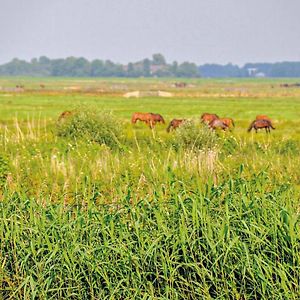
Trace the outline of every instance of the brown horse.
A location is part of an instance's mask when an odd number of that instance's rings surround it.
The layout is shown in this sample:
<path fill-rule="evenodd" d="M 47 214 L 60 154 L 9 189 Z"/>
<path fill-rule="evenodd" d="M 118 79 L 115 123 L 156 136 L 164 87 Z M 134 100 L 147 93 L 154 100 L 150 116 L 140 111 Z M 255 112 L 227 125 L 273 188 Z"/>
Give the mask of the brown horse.
<path fill-rule="evenodd" d="M 170 132 L 172 128 L 174 130 L 183 124 L 186 120 L 187 119 L 173 119 L 169 124 L 169 125 L 166 130 L 168 131 L 166 132 Z"/>
<path fill-rule="evenodd" d="M 149 113 L 135 112 L 132 116 L 131 120 L 132 124 L 134 124 L 138 121 L 139 121 L 146 123 L 152 130 L 156 124 L 157 123 L 161 123 L 165 124 L 165 122 L 163 118 L 160 114 Z"/>
<path fill-rule="evenodd" d="M 267 120 L 271 122 L 272 122 L 270 118 L 266 115 L 257 115 L 256 118 L 256 120 Z"/>
<path fill-rule="evenodd" d="M 201 116 L 201 122 L 204 123 L 208 124 L 214 120 L 218 119 L 219 118 L 218 115 L 214 114 L 207 113 L 203 113 Z"/>
<path fill-rule="evenodd" d="M 215 119 L 211 121 L 208 125 L 211 129 L 215 130 L 219 128 L 223 130 L 224 130 L 228 129 L 228 125 L 224 123 L 221 119 Z"/>
<path fill-rule="evenodd" d="M 175 82 L 175 87 L 178 88 L 184 88 L 188 85 L 184 82 Z"/>
<path fill-rule="evenodd" d="M 265 128 L 267 134 L 271 132 L 270 128 L 275 129 L 272 125 L 271 121 L 263 119 L 261 120 L 254 120 L 250 125 L 248 129 L 248 133 L 249 132 L 254 128 L 257 134 L 257 130 Z"/>
<path fill-rule="evenodd" d="M 235 127 L 235 126 L 234 122 L 232 118 L 222 118 L 218 119 L 220 120 L 225 124 L 226 124 L 228 128 L 230 128 Z"/>
<path fill-rule="evenodd" d="M 148 125 L 150 124 L 151 116 L 151 114 L 150 113 L 136 112 L 132 114 L 131 122 L 132 124 L 136 124 L 137 121 L 141 121 L 146 123 Z"/>
<path fill-rule="evenodd" d="M 164 119 L 160 114 L 152 113 L 151 113 L 153 120 L 155 123 L 153 124 L 160 123 L 165 124 L 165 120 Z"/>
<path fill-rule="evenodd" d="M 256 120 L 269 120 L 267 121 L 271 122 L 272 126 L 273 124 L 273 123 L 271 119 L 266 115 L 257 115 L 256 118 Z"/>
<path fill-rule="evenodd" d="M 73 115 L 74 113 L 74 111 L 65 111 L 61 113 L 58 119 L 59 122 L 66 119 L 67 118 Z"/>

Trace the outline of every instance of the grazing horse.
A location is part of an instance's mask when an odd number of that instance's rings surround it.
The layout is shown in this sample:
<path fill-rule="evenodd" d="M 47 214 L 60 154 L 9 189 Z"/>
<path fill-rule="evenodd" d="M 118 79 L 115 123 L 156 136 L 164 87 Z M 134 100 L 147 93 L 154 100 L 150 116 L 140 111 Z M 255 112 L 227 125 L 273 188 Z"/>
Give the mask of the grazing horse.
<path fill-rule="evenodd" d="M 163 118 L 160 114 L 149 113 L 135 112 L 132 116 L 131 120 L 132 124 L 135 124 L 137 121 L 141 121 L 147 124 L 151 129 L 154 128 L 155 124 L 157 123 L 161 123 L 165 124 L 165 122 Z"/>
<path fill-rule="evenodd" d="M 146 123 L 148 126 L 150 123 L 151 115 L 150 113 L 136 112 L 132 114 L 131 122 L 132 124 L 136 124 L 137 121 L 141 121 Z"/>
<path fill-rule="evenodd" d="M 226 124 L 228 128 L 230 128 L 235 127 L 235 126 L 234 122 L 232 118 L 222 118 L 218 119 L 220 120 L 225 124 Z"/>
<path fill-rule="evenodd" d="M 267 120 L 271 121 L 271 119 L 266 115 L 257 115 L 256 118 L 256 120 Z"/>
<path fill-rule="evenodd" d="M 256 120 L 267 120 L 271 122 L 272 124 L 272 120 L 266 115 L 257 115 L 256 118 Z"/>
<path fill-rule="evenodd" d="M 207 113 L 203 113 L 201 116 L 201 122 L 204 123 L 208 124 L 214 120 L 218 119 L 219 118 L 218 115 L 214 114 Z"/>
<path fill-rule="evenodd" d="M 265 128 L 267 134 L 268 133 L 272 132 L 270 130 L 271 127 L 274 131 L 275 128 L 272 125 L 271 121 L 263 119 L 261 120 L 254 120 L 250 125 L 248 129 L 248 133 L 249 132 L 254 128 L 257 134 L 257 130 Z"/>
<path fill-rule="evenodd" d="M 59 122 L 66 119 L 67 118 L 73 115 L 74 113 L 74 111 L 65 111 L 61 113 L 58 119 Z"/>
<path fill-rule="evenodd" d="M 160 114 L 152 113 L 151 114 L 153 118 L 154 124 L 159 123 L 165 124 L 165 120 L 164 119 Z"/>
<path fill-rule="evenodd" d="M 227 128 L 230 127 L 226 124 L 220 119 L 215 119 L 211 121 L 208 125 L 211 129 L 215 130 L 219 128 L 223 130 L 229 129 Z"/>
<path fill-rule="evenodd" d="M 166 130 L 168 131 L 166 132 L 170 132 L 172 128 L 174 130 L 183 124 L 186 120 L 187 119 L 173 119 L 169 124 L 169 125 Z"/>
<path fill-rule="evenodd" d="M 257 115 L 256 118 L 256 120 L 266 120 L 270 122 L 273 127 L 273 123 L 271 119 L 266 115 Z"/>
<path fill-rule="evenodd" d="M 188 85 L 184 82 L 175 82 L 175 87 L 178 88 L 184 88 Z"/>

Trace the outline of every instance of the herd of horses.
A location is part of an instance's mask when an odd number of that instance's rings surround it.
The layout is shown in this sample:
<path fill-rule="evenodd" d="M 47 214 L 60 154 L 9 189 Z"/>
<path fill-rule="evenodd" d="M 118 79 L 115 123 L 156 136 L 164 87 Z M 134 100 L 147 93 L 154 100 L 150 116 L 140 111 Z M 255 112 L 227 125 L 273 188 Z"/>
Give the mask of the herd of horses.
<path fill-rule="evenodd" d="M 233 128 L 235 124 L 232 118 L 220 118 L 217 114 L 207 113 L 203 113 L 200 118 L 202 123 L 208 124 L 206 125 L 213 130 L 220 129 L 224 130 L 229 130 Z M 146 123 L 152 130 L 156 124 L 159 123 L 165 124 L 165 120 L 160 114 L 154 113 L 135 112 L 132 116 L 131 121 L 133 125 L 139 121 Z M 249 125 L 248 131 L 249 133 L 253 128 L 257 134 L 258 129 L 265 129 L 266 133 L 270 133 L 271 129 L 275 129 L 270 118 L 266 115 L 257 115 L 255 120 L 251 122 L 250 127 Z M 174 130 L 184 124 L 188 119 L 172 119 L 167 128 L 167 132 Z"/>
<path fill-rule="evenodd" d="M 207 113 L 203 113 L 200 118 L 201 122 L 207 125 L 212 130 L 220 129 L 225 131 L 230 130 L 235 126 L 235 124 L 232 118 L 220 118 L 217 114 Z M 165 121 L 161 114 L 155 113 L 136 112 L 132 114 L 131 123 L 135 124 L 139 121 L 144 123 L 152 129 L 154 128 L 156 124 L 165 124 Z M 250 132 L 253 128 L 256 132 L 261 129 L 265 129 L 266 133 L 270 133 L 271 129 L 275 129 L 270 118 L 266 115 L 257 115 L 255 120 L 251 122 L 247 132 Z M 176 129 L 188 121 L 187 119 L 172 119 L 167 128 L 167 132 L 169 132 Z M 58 121 L 61 121 L 69 117 L 74 114 L 74 111 L 64 111 L 59 115 Z"/>

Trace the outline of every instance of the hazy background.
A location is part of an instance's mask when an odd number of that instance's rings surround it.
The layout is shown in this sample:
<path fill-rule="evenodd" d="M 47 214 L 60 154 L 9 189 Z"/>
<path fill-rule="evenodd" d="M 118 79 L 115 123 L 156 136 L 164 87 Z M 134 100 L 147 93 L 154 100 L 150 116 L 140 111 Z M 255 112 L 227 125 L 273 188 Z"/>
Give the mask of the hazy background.
<path fill-rule="evenodd" d="M 0 0 L 0 63 L 8 62 L 13 58 L 29 59 L 43 55 L 53 58 L 72 56 L 81 56 L 92 59 L 96 58 L 107 59 L 122 63 L 139 60 L 158 52 L 164 54 L 168 62 L 189 60 L 199 64 L 208 63 L 226 63 L 230 62 L 240 64 L 251 62 L 300 61 L 300 21 L 299 16 L 300 0 L 211 0 L 207 1 L 195 0 L 57 0 Z"/>

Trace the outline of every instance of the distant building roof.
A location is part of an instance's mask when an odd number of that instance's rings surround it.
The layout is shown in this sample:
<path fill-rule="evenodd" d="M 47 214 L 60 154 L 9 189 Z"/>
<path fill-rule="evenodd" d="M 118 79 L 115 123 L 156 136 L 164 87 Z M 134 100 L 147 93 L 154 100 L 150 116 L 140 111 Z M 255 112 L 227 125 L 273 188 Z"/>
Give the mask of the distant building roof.
<path fill-rule="evenodd" d="M 165 70 L 166 69 L 166 65 L 151 65 L 150 68 L 150 73 L 153 74 L 154 74 L 161 70 Z"/>

